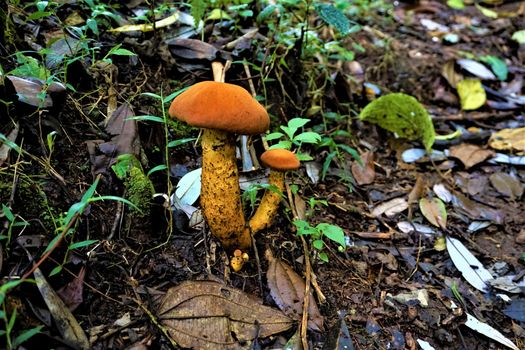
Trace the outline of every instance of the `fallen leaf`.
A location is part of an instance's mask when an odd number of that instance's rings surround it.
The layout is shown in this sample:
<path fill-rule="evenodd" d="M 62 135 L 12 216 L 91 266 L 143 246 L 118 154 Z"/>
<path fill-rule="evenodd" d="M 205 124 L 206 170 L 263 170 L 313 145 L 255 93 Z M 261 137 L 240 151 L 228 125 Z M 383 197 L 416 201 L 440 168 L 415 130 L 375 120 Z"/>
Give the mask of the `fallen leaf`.
<path fill-rule="evenodd" d="M 433 191 L 443 202 L 448 203 L 452 201 L 452 197 L 453 197 L 452 193 L 442 184 L 441 183 L 439 184 L 435 184 L 433 187 Z"/>
<path fill-rule="evenodd" d="M 460 98 L 460 102 L 463 110 L 474 110 L 479 108 L 485 104 L 486 100 L 486 93 L 479 79 L 467 79 L 460 81 L 457 85 L 457 91 Z"/>
<path fill-rule="evenodd" d="M 423 340 L 419 339 L 417 339 L 417 342 L 419 346 L 420 346 L 422 350 L 434 350 L 436 349 L 427 342 Z"/>
<path fill-rule="evenodd" d="M 489 178 L 492 185 L 499 193 L 513 200 L 518 199 L 522 196 L 523 192 L 523 186 L 519 180 L 515 177 L 505 173 L 499 172 L 492 174 Z"/>
<path fill-rule="evenodd" d="M 416 203 L 421 197 L 423 193 L 425 186 L 425 181 L 424 181 L 422 176 L 418 175 L 417 176 L 416 181 L 413 187 L 408 196 L 408 207 L 409 211 L 408 218 L 411 219 L 412 217 L 412 204 Z"/>
<path fill-rule="evenodd" d="M 292 321 L 279 310 L 264 305 L 258 300 L 237 289 L 212 281 L 186 281 L 175 287 L 170 288 L 162 300 L 158 310 L 158 316 L 162 325 L 166 327 L 170 336 L 178 345 L 184 348 L 209 349 L 245 349 L 247 343 L 253 340 L 257 334 L 263 338 L 289 329 L 292 325 Z"/>
<path fill-rule="evenodd" d="M 70 310 L 73 311 L 83 302 L 83 289 L 85 273 L 85 267 L 83 266 L 80 270 L 77 276 L 69 283 L 57 291 L 58 294 Z"/>
<path fill-rule="evenodd" d="M 525 299 L 514 299 L 504 310 L 504 314 L 513 319 L 520 322 L 525 322 Z"/>
<path fill-rule="evenodd" d="M 446 237 L 446 245 L 449 255 L 457 270 L 461 272 L 463 277 L 475 288 L 483 292 L 488 292 L 488 287 L 487 282 L 493 278 L 489 271 L 485 269 L 481 262 L 458 240 L 450 237 Z"/>
<path fill-rule="evenodd" d="M 468 169 L 494 156 L 494 152 L 490 150 L 482 148 L 476 145 L 462 143 L 464 144 L 457 145 L 450 148 L 450 156 L 459 159 L 464 165 L 466 169 Z"/>
<path fill-rule="evenodd" d="M 377 217 L 384 214 L 388 217 L 392 217 L 402 212 L 408 208 L 408 203 L 404 197 L 398 197 L 391 200 L 382 203 L 375 207 L 372 212 L 372 216 Z"/>
<path fill-rule="evenodd" d="M 497 80 L 496 76 L 484 65 L 474 60 L 468 59 L 461 59 L 457 61 L 458 65 L 470 73 L 483 80 Z"/>
<path fill-rule="evenodd" d="M 437 227 L 444 229 L 446 228 L 447 220 L 447 212 L 444 203 L 438 198 L 426 199 L 428 198 L 422 198 L 419 202 L 419 206 L 422 213 L 425 218 L 432 224 Z"/>
<path fill-rule="evenodd" d="M 489 220 L 497 224 L 503 224 L 505 217 L 505 213 L 482 204 L 473 201 L 469 199 L 461 193 L 455 193 L 453 198 L 452 203 L 458 210 L 464 213 L 473 219 L 480 220 Z"/>
<path fill-rule="evenodd" d="M 36 284 L 50 312 L 61 335 L 67 343 L 79 349 L 91 349 L 88 338 L 71 312 L 57 294 L 48 283 L 39 268 L 36 268 L 33 273 L 35 278 Z"/>
<path fill-rule="evenodd" d="M 525 155 L 525 127 L 520 128 L 508 129 L 503 129 L 491 135 L 489 142 L 489 146 L 494 149 L 499 150 L 504 150 L 511 151 L 518 154 Z"/>
<path fill-rule="evenodd" d="M 300 320 L 303 312 L 303 304 L 305 288 L 305 281 L 287 264 L 272 255 L 271 251 L 267 250 L 265 254 L 269 262 L 267 274 L 268 286 L 270 290 L 270 294 L 277 305 L 286 315 L 296 320 Z M 308 328 L 317 331 L 323 331 L 324 327 L 323 325 L 324 321 L 322 316 L 312 295 L 310 293 L 308 307 Z"/>
<path fill-rule="evenodd" d="M 506 337 L 500 332 L 489 325 L 485 323 L 480 321 L 471 314 L 467 313 L 467 320 L 465 325 L 473 330 L 490 338 L 514 350 L 519 350 L 519 348 L 510 340 Z"/>
<path fill-rule="evenodd" d="M 173 55 L 187 59 L 203 59 L 211 61 L 215 59 L 217 55 L 218 51 L 215 47 L 211 45 L 200 40 L 194 39 L 190 39 L 178 38 L 176 39 L 172 39 L 167 41 L 168 46 L 170 51 Z"/>
<path fill-rule="evenodd" d="M 361 159 L 363 165 L 359 164 L 359 162 L 355 161 L 353 162 L 351 170 L 352 170 L 352 174 L 358 185 L 365 185 L 370 184 L 374 182 L 376 173 L 375 174 L 374 159 L 374 153 L 369 151 L 360 154 Z"/>
<path fill-rule="evenodd" d="M 19 101 L 27 104 L 33 106 L 37 107 L 48 108 L 53 106 L 53 101 L 50 95 L 46 93 L 42 94 L 43 82 L 37 79 L 31 80 L 26 79 L 15 76 L 8 75 L 7 77 L 14 87 Z"/>
<path fill-rule="evenodd" d="M 189 172 L 182 177 L 177 184 L 177 188 L 175 194 L 179 199 L 181 205 L 193 205 L 200 195 L 201 189 L 201 178 L 202 168 L 199 168 Z"/>
<path fill-rule="evenodd" d="M 514 40 L 520 44 L 520 45 L 525 44 L 525 29 L 521 30 L 520 30 L 513 33 L 512 38 Z"/>
<path fill-rule="evenodd" d="M 339 310 L 338 315 L 339 320 L 332 326 L 327 335 L 322 350 L 355 350 L 350 333 L 348 327 L 344 319 L 345 313 Z"/>
<path fill-rule="evenodd" d="M 458 83 L 458 82 L 464 80 L 463 75 L 455 70 L 455 65 L 453 60 L 450 60 L 446 62 L 441 71 L 442 76 L 447 80 L 451 87 L 456 88 Z"/>

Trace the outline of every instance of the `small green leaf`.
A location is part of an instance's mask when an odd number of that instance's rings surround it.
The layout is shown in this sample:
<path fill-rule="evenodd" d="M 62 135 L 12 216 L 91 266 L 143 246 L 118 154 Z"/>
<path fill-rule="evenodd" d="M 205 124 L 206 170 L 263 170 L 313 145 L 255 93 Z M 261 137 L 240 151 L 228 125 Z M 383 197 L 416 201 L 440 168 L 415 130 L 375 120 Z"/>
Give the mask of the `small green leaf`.
<path fill-rule="evenodd" d="M 313 247 L 318 250 L 322 250 L 324 246 L 324 244 L 323 240 L 319 239 L 318 240 L 314 240 L 312 243 Z"/>
<path fill-rule="evenodd" d="M 320 260 L 326 263 L 330 262 L 329 261 L 329 260 L 328 256 L 326 252 L 319 252 L 319 254 L 318 255 Z"/>
<path fill-rule="evenodd" d="M 278 148 L 286 149 L 290 149 L 292 145 L 292 142 L 290 141 L 281 141 L 276 144 L 269 147 L 270 150 L 275 149 L 280 149 Z"/>
<path fill-rule="evenodd" d="M 324 180 L 330 165 L 333 159 L 337 154 L 335 151 L 333 152 L 332 152 L 327 155 L 323 164 L 321 175 L 321 179 Z"/>
<path fill-rule="evenodd" d="M 344 231 L 338 226 L 330 224 L 325 223 L 321 223 L 316 226 L 316 227 L 324 236 L 344 247 L 346 247 L 346 243 Z"/>
<path fill-rule="evenodd" d="M 481 13 L 485 16 L 489 18 L 493 18 L 494 19 L 498 18 L 498 13 L 494 11 L 487 8 L 483 7 L 477 3 L 475 5 Z"/>
<path fill-rule="evenodd" d="M 455 9 L 463 9 L 465 6 L 463 0 L 448 0 L 447 3 L 448 6 Z"/>
<path fill-rule="evenodd" d="M 295 142 L 299 142 L 310 143 L 315 144 L 320 142 L 321 141 L 321 137 L 318 133 L 314 132 L 304 132 L 294 137 L 293 140 Z"/>
<path fill-rule="evenodd" d="M 435 133 L 432 121 L 427 111 L 418 100 L 411 96 L 401 93 L 392 93 L 378 98 L 367 105 L 360 113 L 359 118 L 376 124 L 382 128 L 395 133 L 401 137 L 411 140 L 421 139 L 424 146 L 428 152 L 431 148 L 435 139 Z"/>
<path fill-rule="evenodd" d="M 191 142 L 196 140 L 196 138 L 185 138 L 181 139 L 175 140 L 169 142 L 167 146 L 170 148 L 176 147 L 186 143 Z"/>
<path fill-rule="evenodd" d="M 129 50 L 121 48 L 120 48 L 111 52 L 112 55 L 123 56 L 135 56 L 137 55 L 133 52 Z"/>
<path fill-rule="evenodd" d="M 98 240 L 84 240 L 86 241 L 77 242 L 72 244 L 67 248 L 70 250 L 81 248 L 98 242 Z"/>
<path fill-rule="evenodd" d="M 158 171 L 160 171 L 168 169 L 168 168 L 165 164 L 161 164 L 159 165 L 158 165 L 148 171 L 147 174 L 148 177 L 152 174 Z"/>
<path fill-rule="evenodd" d="M 11 344 L 13 349 L 15 349 L 21 345 L 23 343 L 35 335 L 39 333 L 44 326 L 38 326 L 31 329 L 25 330 L 13 340 L 12 344 Z"/>
<path fill-rule="evenodd" d="M 495 56 L 489 56 L 484 56 L 480 57 L 480 61 L 487 63 L 491 66 L 491 68 L 494 73 L 501 81 L 505 81 L 507 78 L 508 74 L 508 70 L 507 66 L 504 61 L 499 58 Z"/>
<path fill-rule="evenodd" d="M 96 20 L 92 18 L 88 18 L 90 19 L 87 19 L 86 24 L 91 31 L 96 35 L 98 35 L 99 34 L 98 25 Z"/>
<path fill-rule="evenodd" d="M 344 14 L 344 13 L 332 5 L 328 4 L 321 4 L 317 3 L 319 4 L 315 4 L 315 9 L 319 15 L 322 20 L 328 24 L 336 28 L 341 34 L 345 35 L 349 33 L 350 29 L 351 22 Z"/>
<path fill-rule="evenodd" d="M 14 222 L 15 221 L 15 217 L 13 213 L 12 212 L 9 207 L 4 204 L 2 204 L 2 210 L 5 216 L 10 222 Z"/>
<path fill-rule="evenodd" d="M 161 117 L 149 115 L 143 115 L 141 116 L 137 116 L 126 118 L 128 120 L 150 121 L 162 123 L 164 123 L 164 119 Z"/>
<path fill-rule="evenodd" d="M 198 27 L 200 22 L 202 19 L 204 15 L 205 11 L 207 7 L 208 1 L 204 0 L 192 0 L 190 1 L 191 9 L 191 14 L 194 20 L 194 27 Z"/>
<path fill-rule="evenodd" d="M 60 265 L 57 266 L 50 272 L 49 277 L 59 274 L 62 270 L 64 268 Z"/>
<path fill-rule="evenodd" d="M 294 118 L 290 120 L 289 119 L 288 126 L 289 128 L 294 129 L 296 130 L 310 122 L 310 119 L 302 118 Z"/>
<path fill-rule="evenodd" d="M 437 198 L 428 199 L 423 197 L 419 202 L 420 211 L 423 215 L 432 225 L 445 229 L 447 222 L 447 213 L 445 205 L 441 199 Z"/>
<path fill-rule="evenodd" d="M 274 132 L 267 135 L 266 136 L 266 140 L 269 141 L 270 141 L 281 138 L 281 137 L 286 136 L 282 133 L 278 132 Z"/>
<path fill-rule="evenodd" d="M 267 20 L 267 18 L 271 16 L 278 8 L 279 7 L 275 4 L 271 4 L 267 6 L 257 15 L 256 21 L 259 25 L 260 24 Z"/>

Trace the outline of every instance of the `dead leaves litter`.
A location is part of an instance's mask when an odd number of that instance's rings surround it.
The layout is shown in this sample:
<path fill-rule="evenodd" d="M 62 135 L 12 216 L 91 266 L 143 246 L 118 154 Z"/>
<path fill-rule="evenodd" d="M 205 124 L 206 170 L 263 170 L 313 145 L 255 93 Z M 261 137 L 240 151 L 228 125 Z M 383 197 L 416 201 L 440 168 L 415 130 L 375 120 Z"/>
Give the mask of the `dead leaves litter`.
<path fill-rule="evenodd" d="M 262 302 L 237 289 L 212 281 L 187 281 L 168 290 L 161 303 L 158 312 L 160 323 L 168 329 L 168 335 L 183 348 L 208 349 L 244 349 L 248 347 L 250 342 L 257 337 L 263 338 L 289 329 L 292 325 L 292 320 L 277 309 L 262 305 Z"/>

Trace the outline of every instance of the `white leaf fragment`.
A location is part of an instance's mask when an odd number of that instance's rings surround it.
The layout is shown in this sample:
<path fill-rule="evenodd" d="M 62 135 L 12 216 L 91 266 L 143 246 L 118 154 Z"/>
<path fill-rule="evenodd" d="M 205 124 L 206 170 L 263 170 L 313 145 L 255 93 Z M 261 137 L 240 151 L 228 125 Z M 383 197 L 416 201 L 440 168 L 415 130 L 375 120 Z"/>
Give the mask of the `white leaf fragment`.
<path fill-rule="evenodd" d="M 446 237 L 446 242 L 447 250 L 452 261 L 456 267 L 462 274 L 463 277 L 473 286 L 480 291 L 485 292 L 488 290 L 487 282 L 493 278 L 491 274 L 471 252 L 457 239 Z"/>
<path fill-rule="evenodd" d="M 180 203 L 184 205 L 191 205 L 195 203 L 199 196 L 201 191 L 201 179 L 202 167 L 197 169 L 189 172 L 183 176 L 177 184 L 177 188 L 175 194 L 180 199 Z"/>
<path fill-rule="evenodd" d="M 470 314 L 467 313 L 467 321 L 465 325 L 473 330 L 490 338 L 514 350 L 519 350 L 519 348 L 510 340 L 497 330 L 487 324 L 480 321 Z"/>
<path fill-rule="evenodd" d="M 401 232 L 406 233 L 410 233 L 415 231 L 426 235 L 431 235 L 436 233 L 436 230 L 430 226 L 408 221 L 402 221 L 397 223 L 397 226 Z"/>
<path fill-rule="evenodd" d="M 444 202 L 446 203 L 450 203 L 452 201 L 453 195 L 444 185 L 440 183 L 441 184 L 436 184 L 433 186 L 433 190 L 436 195 Z"/>
<path fill-rule="evenodd" d="M 470 73 L 481 79 L 486 80 L 497 80 L 496 76 L 484 65 L 476 61 L 469 59 L 461 59 L 456 61 L 461 67 Z"/>
<path fill-rule="evenodd" d="M 397 214 L 402 212 L 408 208 L 408 204 L 405 198 L 401 197 L 398 197 L 391 200 L 382 203 L 377 206 L 373 209 L 372 214 L 375 218 L 383 214 L 384 214 L 388 217 L 392 217 Z"/>
<path fill-rule="evenodd" d="M 417 339 L 417 342 L 421 349 L 424 350 L 434 350 L 436 349 L 427 342 L 423 340 L 419 339 Z"/>

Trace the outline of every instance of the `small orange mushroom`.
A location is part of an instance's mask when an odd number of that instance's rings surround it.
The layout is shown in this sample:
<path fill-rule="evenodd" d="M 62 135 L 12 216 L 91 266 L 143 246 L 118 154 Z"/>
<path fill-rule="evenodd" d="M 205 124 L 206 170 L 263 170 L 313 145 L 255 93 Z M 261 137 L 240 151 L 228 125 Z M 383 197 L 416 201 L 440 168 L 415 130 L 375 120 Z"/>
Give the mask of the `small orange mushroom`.
<path fill-rule="evenodd" d="M 169 109 L 169 115 L 190 125 L 203 128 L 202 141 L 202 153 L 201 202 L 203 213 L 213 235 L 219 239 L 226 250 L 232 251 L 236 249 L 247 250 L 251 245 L 251 236 L 245 229 L 245 220 L 242 208 L 235 151 L 235 134 L 257 134 L 266 131 L 269 126 L 269 118 L 265 108 L 261 105 L 242 87 L 228 83 L 212 81 L 205 81 L 194 85 L 176 97 L 172 102 Z"/>
<path fill-rule="evenodd" d="M 261 161 L 265 166 L 271 168 L 268 180 L 269 184 L 275 186 L 278 192 L 271 189 L 267 189 L 264 194 L 260 204 L 252 218 L 249 221 L 249 228 L 253 234 L 270 226 L 277 212 L 281 199 L 281 194 L 284 189 L 284 175 L 286 171 L 298 169 L 300 165 L 300 161 L 293 152 L 283 149 L 274 149 L 264 152 L 261 156 Z"/>

